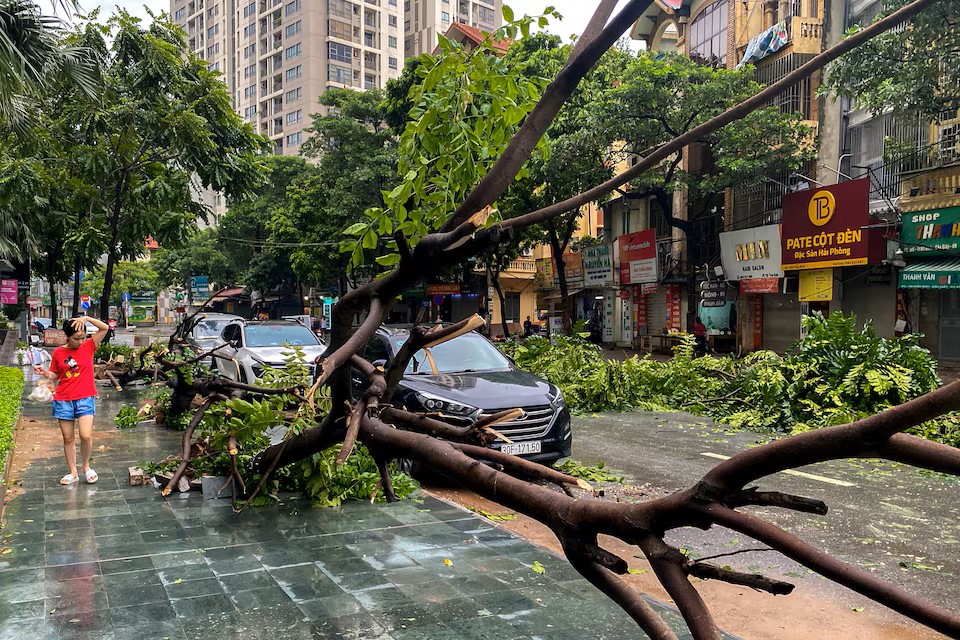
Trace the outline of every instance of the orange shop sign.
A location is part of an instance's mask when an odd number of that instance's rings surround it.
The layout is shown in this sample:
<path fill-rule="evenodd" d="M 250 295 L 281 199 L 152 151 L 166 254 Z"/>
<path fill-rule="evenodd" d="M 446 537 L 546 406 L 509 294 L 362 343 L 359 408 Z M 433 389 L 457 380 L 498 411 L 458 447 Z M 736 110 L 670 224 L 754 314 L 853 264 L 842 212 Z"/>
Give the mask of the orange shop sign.
<path fill-rule="evenodd" d="M 868 233 L 870 180 L 866 178 L 785 195 L 783 201 L 781 265 L 784 270 L 796 270 L 869 264 L 872 258 L 882 260 L 882 239 L 879 244 L 874 240 L 880 235 Z"/>
<path fill-rule="evenodd" d="M 461 293 L 461 283 L 439 283 L 426 286 L 425 291 L 426 296 L 447 295 L 456 295 Z"/>

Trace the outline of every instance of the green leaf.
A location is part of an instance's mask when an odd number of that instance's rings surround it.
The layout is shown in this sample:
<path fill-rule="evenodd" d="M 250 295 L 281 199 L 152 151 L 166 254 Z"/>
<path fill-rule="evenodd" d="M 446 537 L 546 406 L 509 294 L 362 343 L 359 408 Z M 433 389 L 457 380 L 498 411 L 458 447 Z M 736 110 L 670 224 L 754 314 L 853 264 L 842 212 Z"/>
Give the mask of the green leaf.
<path fill-rule="evenodd" d="M 545 574 L 545 567 L 538 561 L 534 561 L 532 564 L 531 569 L 534 573 L 541 574 Z"/>
<path fill-rule="evenodd" d="M 514 13 L 512 9 L 508 5 L 504 4 L 502 7 L 502 13 L 505 23 L 514 23 Z"/>
<path fill-rule="evenodd" d="M 343 233 L 350 236 L 357 236 L 367 229 L 368 223 L 358 222 L 349 226 Z"/>

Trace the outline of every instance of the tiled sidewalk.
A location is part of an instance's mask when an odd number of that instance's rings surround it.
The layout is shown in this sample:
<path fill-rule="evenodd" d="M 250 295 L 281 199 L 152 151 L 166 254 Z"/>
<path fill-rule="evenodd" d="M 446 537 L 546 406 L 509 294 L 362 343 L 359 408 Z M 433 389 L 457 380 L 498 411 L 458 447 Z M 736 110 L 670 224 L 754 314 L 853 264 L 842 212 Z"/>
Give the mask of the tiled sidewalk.
<path fill-rule="evenodd" d="M 154 488 L 127 486 L 126 468 L 143 460 L 160 458 L 178 449 L 179 433 L 146 426 L 122 432 L 110 428 L 118 394 L 104 395 L 95 444 L 108 447 L 94 455 L 100 482 L 62 487 L 56 483 L 64 471 L 60 454 L 37 458 L 15 475 L 25 492 L 8 502 L 0 546 L 12 550 L 0 556 L 0 640 L 77 639 L 244 638 L 279 640 L 309 638 L 412 640 L 535 638 L 549 640 L 644 638 L 634 623 L 560 559 L 463 510 L 428 496 L 391 505 L 351 503 L 337 509 L 312 509 L 306 501 L 291 497 L 281 504 L 233 515 L 229 500 L 203 501 L 196 492 L 162 499 Z M 49 407 L 27 407 L 24 415 L 45 419 Z M 22 431 L 18 448 L 29 447 L 29 431 Z M 545 574 L 532 572 L 533 561 L 543 563 Z M 683 628 L 675 615 L 670 623 Z"/>

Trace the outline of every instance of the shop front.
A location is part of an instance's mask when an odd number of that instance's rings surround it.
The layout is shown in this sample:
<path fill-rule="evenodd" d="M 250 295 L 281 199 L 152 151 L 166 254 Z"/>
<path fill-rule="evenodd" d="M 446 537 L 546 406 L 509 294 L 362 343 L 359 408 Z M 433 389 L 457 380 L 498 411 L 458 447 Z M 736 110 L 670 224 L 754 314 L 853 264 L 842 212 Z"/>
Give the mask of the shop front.
<path fill-rule="evenodd" d="M 901 249 L 908 265 L 900 271 L 898 284 L 905 300 L 902 324 L 906 331 L 916 331 L 925 335 L 920 342 L 943 362 L 960 364 L 960 207 L 902 213 Z"/>
<path fill-rule="evenodd" d="M 763 347 L 783 352 L 796 338 L 801 337 L 800 316 L 815 312 L 827 315 L 834 311 L 856 314 L 859 325 L 870 321 L 879 335 L 892 335 L 896 324 L 896 288 L 888 274 L 885 237 L 893 230 L 879 220 L 871 220 L 869 212 L 870 179 L 861 179 L 789 194 L 783 197 L 783 218 L 781 228 L 781 267 L 787 277 L 781 288 L 784 297 L 772 297 L 763 304 Z M 767 320 L 768 304 L 771 318 Z"/>
<path fill-rule="evenodd" d="M 612 343 L 614 334 L 614 301 L 618 290 L 615 286 L 614 269 L 614 255 L 612 242 L 586 247 L 581 250 L 583 289 L 578 299 L 577 318 L 585 321 L 592 341 L 599 343 Z"/>
<path fill-rule="evenodd" d="M 620 288 L 618 297 L 614 302 L 613 316 L 620 319 L 614 326 L 614 341 L 619 346 L 632 347 L 637 344 L 639 336 L 664 334 L 670 330 L 672 322 L 682 320 L 682 305 L 678 304 L 677 318 L 671 317 L 668 300 L 672 300 L 671 294 L 676 293 L 676 301 L 680 300 L 679 291 L 673 292 L 674 285 L 659 285 L 659 265 L 655 229 L 646 230 L 620 236 L 617 240 L 617 271 Z"/>
<path fill-rule="evenodd" d="M 771 341 L 767 348 L 779 345 L 783 349 L 796 338 L 800 328 L 796 316 L 797 304 L 781 293 L 781 283 L 784 273 L 781 267 L 781 249 L 780 225 L 768 225 L 759 227 L 720 233 L 721 261 L 726 281 L 735 285 L 735 301 L 724 300 L 724 308 L 718 312 L 722 315 L 724 311 L 736 318 L 735 325 L 727 328 L 736 334 L 739 348 L 744 351 L 753 351 L 764 348 L 764 337 Z"/>

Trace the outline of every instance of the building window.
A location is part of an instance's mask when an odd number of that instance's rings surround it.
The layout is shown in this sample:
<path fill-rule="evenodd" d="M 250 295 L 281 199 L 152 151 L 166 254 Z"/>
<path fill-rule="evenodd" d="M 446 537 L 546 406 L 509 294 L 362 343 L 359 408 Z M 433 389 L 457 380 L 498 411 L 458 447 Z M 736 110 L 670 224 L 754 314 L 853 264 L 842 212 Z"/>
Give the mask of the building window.
<path fill-rule="evenodd" d="M 207 29 L 207 37 L 210 38 L 214 37 L 215 35 L 219 34 L 219 23 L 218 23 Z"/>
<path fill-rule="evenodd" d="M 243 17 L 245 18 L 256 14 L 256 2 L 251 2 L 243 8 Z"/>
<path fill-rule="evenodd" d="M 256 85 L 250 85 L 244 89 L 244 97 L 247 98 L 256 97 L 257 91 Z"/>
<path fill-rule="evenodd" d="M 254 36 L 256 32 L 256 24 L 251 24 L 243 27 L 243 38 L 248 38 Z"/>
<path fill-rule="evenodd" d="M 302 88 L 298 87 L 298 88 L 285 92 L 284 101 L 289 104 L 300 100 L 302 95 Z"/>
<path fill-rule="evenodd" d="M 286 144 L 288 147 L 293 146 L 300 145 L 302 140 L 302 132 L 297 132 L 286 136 Z"/>
<path fill-rule="evenodd" d="M 290 69 L 286 70 L 285 75 L 286 80 L 289 81 L 298 78 L 302 76 L 302 65 L 298 65 Z"/>
<path fill-rule="evenodd" d="M 389 57 L 388 60 L 388 65 L 390 69 L 396 70 L 398 67 L 398 59 L 394 57 Z"/>
<path fill-rule="evenodd" d="M 374 47 L 374 34 L 369 32 L 364 32 L 364 45 L 370 47 Z"/>
<path fill-rule="evenodd" d="M 256 65 L 248 65 L 244 70 L 244 78 L 254 77 L 256 73 Z"/>
<path fill-rule="evenodd" d="M 301 9 L 301 0 L 295 0 L 285 5 L 285 16 L 289 16 L 297 12 Z"/>
<path fill-rule="evenodd" d="M 216 5 L 207 9 L 207 18 L 210 19 L 214 18 L 219 12 L 219 5 Z"/>
<path fill-rule="evenodd" d="M 208 65 L 208 71 L 212 71 L 211 72 L 220 70 L 220 63 L 219 62 Z"/>
<path fill-rule="evenodd" d="M 410 0 L 405 0 L 404 6 L 404 10 L 405 12 L 409 12 L 411 8 L 410 5 Z"/>
<path fill-rule="evenodd" d="M 328 81 L 334 82 L 346 85 L 352 85 L 352 71 L 349 67 L 345 67 L 331 63 L 328 67 Z"/>
<path fill-rule="evenodd" d="M 294 45 L 285 49 L 285 58 L 288 60 L 292 58 L 300 55 L 302 51 L 302 46 L 300 42 Z"/>
<path fill-rule="evenodd" d="M 388 47 L 396 49 L 397 47 L 397 40 L 396 36 L 388 36 Z"/>
<path fill-rule="evenodd" d="M 485 7 L 478 6 L 476 7 L 477 13 L 477 17 L 479 21 L 491 24 L 494 22 L 494 17 L 495 15 L 493 10 Z"/>
<path fill-rule="evenodd" d="M 398 5 L 397 0 L 389 0 L 389 5 L 392 6 L 396 6 Z"/>
<path fill-rule="evenodd" d="M 257 47 L 256 44 L 252 44 L 245 47 L 244 46 L 243 55 L 245 59 L 256 56 L 256 51 Z"/>
<path fill-rule="evenodd" d="M 410 20 L 405 20 L 404 27 L 405 31 L 409 31 L 410 29 Z"/>
<path fill-rule="evenodd" d="M 301 31 L 301 21 L 299 20 L 292 24 L 288 25 L 285 29 L 285 37 L 291 37 L 295 35 Z"/>
<path fill-rule="evenodd" d="M 347 45 L 331 42 L 328 45 L 328 57 L 330 60 L 334 60 L 342 62 L 351 63 L 352 61 L 352 48 Z"/>
<path fill-rule="evenodd" d="M 255 105 L 244 108 L 244 117 L 250 118 L 256 115 L 257 111 L 257 106 Z"/>
<path fill-rule="evenodd" d="M 213 45 L 209 46 L 206 51 L 206 56 L 208 60 L 219 54 L 220 50 L 220 46 L 219 42 Z"/>
<path fill-rule="evenodd" d="M 398 23 L 397 16 L 393 15 L 389 15 L 388 18 L 388 25 L 392 27 L 396 27 Z"/>
<path fill-rule="evenodd" d="M 364 89 L 372 89 L 376 88 L 375 80 L 375 76 L 372 74 L 365 74 L 364 79 Z"/>
<path fill-rule="evenodd" d="M 726 67 L 728 18 L 727 0 L 718 0 L 705 8 L 695 19 L 691 24 L 688 31 L 690 40 L 690 58 L 701 64 L 709 65 L 719 68 Z"/>
<path fill-rule="evenodd" d="M 185 15 L 185 8 L 179 8 L 174 14 L 174 18 L 178 21 L 183 19 Z"/>
<path fill-rule="evenodd" d="M 505 298 L 504 303 L 505 322 L 520 322 L 521 313 L 520 308 L 520 293 L 508 291 L 504 293 Z"/>
<path fill-rule="evenodd" d="M 449 24 L 450 21 L 450 17 L 448 12 L 441 12 L 441 22 L 444 24 Z"/>
<path fill-rule="evenodd" d="M 289 125 L 297 123 L 302 121 L 302 110 L 298 110 L 286 114 L 286 124 Z"/>

